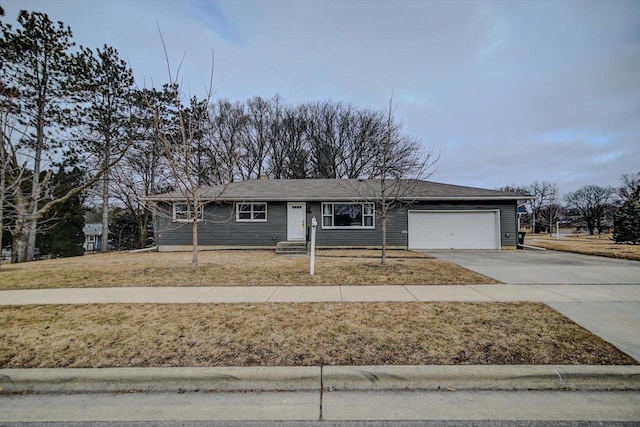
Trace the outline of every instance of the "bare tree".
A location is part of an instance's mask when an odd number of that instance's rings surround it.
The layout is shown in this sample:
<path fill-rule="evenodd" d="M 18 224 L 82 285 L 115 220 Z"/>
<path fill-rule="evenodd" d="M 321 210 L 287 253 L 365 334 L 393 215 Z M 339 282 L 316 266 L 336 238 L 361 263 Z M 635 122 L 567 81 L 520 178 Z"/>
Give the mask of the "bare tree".
<path fill-rule="evenodd" d="M 549 206 L 553 204 L 557 193 L 558 193 L 556 184 L 548 181 L 539 182 L 537 181 L 533 183 L 522 187 L 529 195 L 533 196 L 533 198 L 526 200 L 531 214 L 532 232 L 536 233 L 536 222 L 545 206 Z"/>
<path fill-rule="evenodd" d="M 621 179 L 622 184 L 616 191 L 618 196 L 622 202 L 633 199 L 638 200 L 640 199 L 640 172 L 634 172 L 636 173 L 624 174 Z"/>
<path fill-rule="evenodd" d="M 245 180 L 260 178 L 266 171 L 266 167 L 269 151 L 269 143 L 271 130 L 271 119 L 273 107 L 269 101 L 260 97 L 255 97 L 248 100 L 246 113 L 248 122 L 247 130 L 241 143 L 241 154 L 239 158 L 240 170 L 241 178 Z"/>
<path fill-rule="evenodd" d="M 574 192 L 570 193 L 565 196 L 565 200 L 569 206 L 577 210 L 580 216 L 585 222 L 590 234 L 593 235 L 596 228 L 600 234 L 601 228 L 601 219 L 614 191 L 613 187 L 602 187 L 595 185 L 587 185 Z"/>
<path fill-rule="evenodd" d="M 557 201 L 557 197 L 558 191 L 556 183 L 550 183 L 547 193 L 546 202 L 543 206 L 541 206 L 540 212 L 542 219 L 547 221 L 548 225 L 548 230 L 550 236 L 553 232 L 553 226 L 558 214 L 560 207 L 561 207 Z"/>
<path fill-rule="evenodd" d="M 146 247 L 147 239 L 147 231 L 150 227 L 153 217 L 154 211 L 145 197 L 165 191 L 169 191 L 170 175 L 167 170 L 163 147 L 157 135 L 155 128 L 155 115 L 161 116 L 164 122 L 168 121 L 168 113 L 165 107 L 169 100 L 165 98 L 168 92 L 151 89 L 134 90 L 132 97 L 132 144 L 123 160 L 113 171 L 113 195 L 123 203 L 138 226 L 140 239 L 137 246 L 141 248 Z M 154 242 L 158 236 L 154 234 Z M 154 227 L 154 233 L 158 232 Z"/>
<path fill-rule="evenodd" d="M 211 131 L 207 136 L 212 139 L 209 142 L 215 151 L 214 161 L 216 174 L 215 180 L 218 184 L 227 182 L 231 182 L 240 177 L 239 164 L 239 159 L 241 155 L 241 143 L 246 137 L 248 118 L 245 113 L 244 105 L 238 102 L 233 104 L 227 100 L 218 100 L 216 104 L 212 108 L 212 112 L 210 116 L 212 120 L 211 127 Z"/>
<path fill-rule="evenodd" d="M 422 180 L 434 173 L 434 167 L 440 156 L 435 155 L 432 148 L 425 152 L 418 140 L 402 134 L 402 122 L 395 122 L 394 115 L 395 108 L 391 96 L 386 116 L 384 135 L 377 148 L 372 166 L 371 177 L 376 179 L 367 181 L 370 187 L 361 193 L 375 203 L 375 207 L 381 218 L 381 263 L 385 265 L 387 256 L 387 224 L 390 210 L 402 205 L 408 205 L 412 203 L 411 197 L 415 194 L 415 188 Z"/>
<path fill-rule="evenodd" d="M 281 130 L 282 146 L 286 153 L 284 160 L 285 164 L 283 174 L 280 178 L 295 179 L 303 179 L 310 177 L 309 154 L 309 150 L 306 144 L 305 136 L 307 128 L 307 124 L 304 113 L 299 112 L 298 110 L 305 107 L 289 107 L 285 109 Z"/>
<path fill-rule="evenodd" d="M 209 116 L 209 107 L 213 91 L 214 60 L 212 55 L 210 79 L 205 97 L 201 100 L 194 96 L 188 100 L 189 104 L 184 106 L 184 96 L 178 83 L 180 66 L 175 76 L 172 72 L 165 43 L 160 32 L 160 36 L 165 52 L 165 58 L 169 83 L 163 87 L 168 101 L 164 108 L 172 118 L 160 113 L 160 106 L 148 102 L 149 108 L 156 108 L 153 116 L 156 135 L 162 146 L 168 169 L 173 180 L 174 191 L 178 194 L 186 209 L 181 213 L 185 222 L 191 224 L 192 234 L 192 266 L 197 268 L 199 251 L 198 240 L 198 226 L 203 217 L 205 204 L 214 201 L 217 197 L 202 199 L 202 191 L 206 185 L 202 179 L 202 165 L 200 161 L 199 142 L 203 137 L 203 130 L 211 120 Z"/>
<path fill-rule="evenodd" d="M 290 141 L 286 138 L 286 130 L 284 120 L 285 109 L 282 104 L 282 100 L 278 94 L 271 100 L 272 106 L 270 110 L 268 140 L 268 154 L 267 172 L 270 177 L 278 179 L 282 178 L 286 176 L 287 159 L 289 154 L 288 145 Z"/>
<path fill-rule="evenodd" d="M 313 178 L 339 178 L 338 170 L 339 156 L 341 149 L 338 130 L 339 114 L 340 104 L 333 104 L 326 102 L 322 103 L 309 104 L 305 109 L 307 126 L 307 136 L 312 164 L 314 168 L 313 173 Z"/>
<path fill-rule="evenodd" d="M 384 145 L 384 141 L 387 135 L 388 122 L 385 126 L 386 119 L 384 113 L 367 110 L 359 110 L 351 112 L 349 119 L 351 125 L 347 134 L 345 143 L 342 145 L 341 162 L 341 175 L 347 178 L 356 178 L 364 176 L 369 176 L 375 173 L 376 164 L 378 151 L 378 147 Z"/>

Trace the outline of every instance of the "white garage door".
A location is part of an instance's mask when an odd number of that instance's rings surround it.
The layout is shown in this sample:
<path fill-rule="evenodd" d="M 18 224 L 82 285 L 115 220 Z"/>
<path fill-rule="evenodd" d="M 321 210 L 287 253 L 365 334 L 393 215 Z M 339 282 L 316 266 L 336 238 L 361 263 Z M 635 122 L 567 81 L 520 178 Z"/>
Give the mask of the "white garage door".
<path fill-rule="evenodd" d="M 408 241 L 409 249 L 499 249 L 499 211 L 409 211 L 408 218 Z"/>

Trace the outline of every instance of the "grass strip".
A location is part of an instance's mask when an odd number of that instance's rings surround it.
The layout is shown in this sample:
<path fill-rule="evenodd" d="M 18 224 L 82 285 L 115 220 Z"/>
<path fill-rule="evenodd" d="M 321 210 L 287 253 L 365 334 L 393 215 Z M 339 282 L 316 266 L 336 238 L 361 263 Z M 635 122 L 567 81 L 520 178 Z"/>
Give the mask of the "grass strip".
<path fill-rule="evenodd" d="M 379 260 L 357 256 L 368 252 L 353 251 L 354 257 L 320 258 L 316 260 L 315 276 L 309 276 L 309 256 L 278 256 L 272 251 L 237 251 L 209 251 L 200 253 L 200 265 L 196 269 L 190 266 L 191 253 L 113 253 L 27 263 L 4 265 L 0 271 L 0 289 L 29 289 L 75 287 L 181 286 L 268 286 L 307 285 L 454 285 L 499 283 L 490 278 L 445 261 L 415 256 L 388 260 L 387 264 L 382 265 Z M 330 252 L 336 254 L 348 252 Z M 394 256 L 401 256 L 395 251 Z"/>
<path fill-rule="evenodd" d="M 575 237 L 577 236 L 564 237 L 559 240 L 554 237 L 539 235 L 534 235 L 525 239 L 525 243 L 530 242 L 532 245 L 548 249 L 575 253 L 589 255 L 601 256 L 605 257 L 640 261 L 640 245 L 621 244 L 617 244 L 608 236 L 587 236 Z"/>
<path fill-rule="evenodd" d="M 293 303 L 271 304 L 141 304 L 25 306 L 0 307 L 0 368 L 85 367 L 174 367 L 359 365 L 570 364 L 606 365 L 636 364 L 631 358 L 548 307 L 539 303 Z"/>

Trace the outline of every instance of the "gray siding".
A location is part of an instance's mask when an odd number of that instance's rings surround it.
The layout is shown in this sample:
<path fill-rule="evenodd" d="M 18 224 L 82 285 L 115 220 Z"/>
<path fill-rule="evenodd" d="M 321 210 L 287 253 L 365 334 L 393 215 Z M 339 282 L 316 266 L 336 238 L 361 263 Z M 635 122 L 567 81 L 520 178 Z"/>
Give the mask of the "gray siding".
<path fill-rule="evenodd" d="M 234 204 L 213 204 L 205 206 L 204 221 L 199 223 L 198 232 L 199 245 L 207 246 L 224 245 L 253 246 L 275 246 L 278 241 L 286 240 L 286 226 L 287 206 L 286 202 L 268 202 L 267 207 L 267 222 L 236 222 L 235 209 Z M 192 245 L 192 233 L 191 224 L 173 222 L 170 215 L 163 215 L 159 222 L 159 246 Z"/>
<path fill-rule="evenodd" d="M 285 241 L 287 237 L 287 202 L 267 202 L 267 222 L 254 223 L 236 222 L 234 204 L 218 204 L 210 205 L 205 208 L 205 221 L 199 224 L 199 244 L 205 246 L 226 245 L 233 246 L 275 246 L 278 241 Z M 390 212 L 387 222 L 387 244 L 391 246 L 408 246 L 408 210 L 500 210 L 501 246 L 516 246 L 517 236 L 516 201 L 491 202 L 422 202 L 396 209 Z M 321 220 L 321 202 L 307 202 L 307 222 L 309 226 L 314 215 L 318 221 L 317 246 L 379 246 L 381 242 L 381 216 L 376 212 L 375 229 L 345 230 L 322 229 Z M 170 215 L 162 217 L 159 221 L 159 246 L 191 245 L 191 224 L 171 222 Z"/>
<path fill-rule="evenodd" d="M 381 216 L 376 212 L 374 229 L 356 229 L 352 230 L 344 229 L 323 229 L 321 223 L 321 203 L 315 202 L 313 203 L 308 203 L 308 208 L 311 207 L 311 214 L 308 214 L 308 224 L 310 224 L 310 217 L 315 216 L 318 221 L 318 226 L 316 236 L 317 246 L 380 246 L 382 237 L 381 226 Z M 401 233 L 402 227 L 406 228 L 407 220 L 406 216 L 407 214 L 406 210 L 395 210 L 388 215 L 387 224 L 387 244 L 393 246 L 407 246 L 407 235 Z M 404 214 L 405 218 L 401 218 Z"/>

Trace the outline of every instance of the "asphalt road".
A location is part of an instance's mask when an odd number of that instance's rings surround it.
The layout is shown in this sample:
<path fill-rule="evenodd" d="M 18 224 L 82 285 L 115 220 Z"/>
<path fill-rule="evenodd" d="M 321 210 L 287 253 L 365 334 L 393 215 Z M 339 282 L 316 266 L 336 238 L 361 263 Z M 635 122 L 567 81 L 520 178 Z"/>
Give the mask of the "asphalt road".
<path fill-rule="evenodd" d="M 122 422 L 145 421 L 160 422 L 182 420 L 186 422 L 235 420 L 240 421 L 270 420 L 289 421 L 368 421 L 426 420 L 439 421 L 451 420 L 522 421 L 617 421 L 640 422 L 640 391 L 520 391 L 432 390 L 426 391 L 311 392 L 212 393 L 202 392 L 174 393 L 122 393 L 9 395 L 0 397 L 0 411 L 2 422 Z"/>
<path fill-rule="evenodd" d="M 164 427 L 625 427 L 638 426 L 637 422 L 563 421 L 500 421 L 496 420 L 486 421 L 468 421 L 464 420 L 442 421 L 417 420 L 417 421 L 156 421 L 148 422 L 109 422 L 37 423 L 0 423 L 0 426 L 13 427 L 153 427 L 157 426 Z"/>

